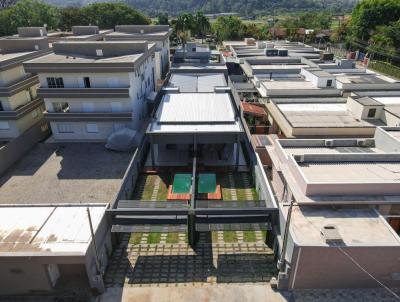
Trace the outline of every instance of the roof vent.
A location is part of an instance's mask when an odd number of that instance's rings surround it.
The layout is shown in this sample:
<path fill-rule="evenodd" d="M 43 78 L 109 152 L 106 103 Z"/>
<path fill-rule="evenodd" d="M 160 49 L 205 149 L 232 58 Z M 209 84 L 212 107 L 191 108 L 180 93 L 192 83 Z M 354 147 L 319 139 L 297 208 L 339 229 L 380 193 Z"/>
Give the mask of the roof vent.
<path fill-rule="evenodd" d="M 103 56 L 103 50 L 101 49 L 96 49 L 96 55 L 99 56 Z"/>
<path fill-rule="evenodd" d="M 324 225 L 321 231 L 323 237 L 324 237 L 327 244 L 334 244 L 343 243 L 342 238 L 338 230 L 337 226 L 332 224 Z"/>
<path fill-rule="evenodd" d="M 325 147 L 329 147 L 330 148 L 334 147 L 334 141 L 332 140 L 325 140 Z"/>

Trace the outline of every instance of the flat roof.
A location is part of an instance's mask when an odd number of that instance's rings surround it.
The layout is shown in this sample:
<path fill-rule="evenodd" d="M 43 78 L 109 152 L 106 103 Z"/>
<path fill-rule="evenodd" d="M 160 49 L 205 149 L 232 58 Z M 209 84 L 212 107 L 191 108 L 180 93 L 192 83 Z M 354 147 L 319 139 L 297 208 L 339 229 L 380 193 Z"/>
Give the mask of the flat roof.
<path fill-rule="evenodd" d="M 283 90 L 306 90 L 312 89 L 319 90 L 322 88 L 319 88 L 312 83 L 312 82 L 304 80 L 292 79 L 294 80 L 263 80 L 262 83 L 266 88 L 267 89 L 272 90 L 276 89 Z"/>
<path fill-rule="evenodd" d="M 355 207 L 351 208 L 346 207 L 340 208 L 336 207 L 334 208 L 327 206 L 322 207 L 316 206 L 295 206 L 292 211 L 291 226 L 291 232 L 294 234 L 296 243 L 300 245 L 311 246 L 329 246 L 322 234 L 324 226 L 331 225 L 335 225 L 343 243 L 337 243 L 338 246 L 400 246 L 399 237 L 376 211 L 371 208 L 359 208 Z M 283 209 L 286 216 L 288 207 L 284 206 Z"/>
<path fill-rule="evenodd" d="M 312 162 L 298 163 L 298 165 L 307 180 L 311 182 L 326 183 L 383 183 L 387 182 L 400 184 L 400 162 L 383 162 L 371 161 L 351 162 L 333 161 L 331 162 Z"/>
<path fill-rule="evenodd" d="M 132 157 L 133 153 L 122 153 L 106 150 L 103 143 L 70 143 L 60 144 L 40 143 L 34 148 L 15 165 L 0 177 L 0 204 L 38 204 L 51 203 L 55 204 L 68 203 L 108 203 L 113 201 L 121 186 L 123 177 Z"/>
<path fill-rule="evenodd" d="M 224 74 L 177 74 L 173 73 L 170 78 L 168 83 L 168 87 L 179 87 L 180 92 L 214 92 L 216 87 L 226 87 L 227 85 Z"/>
<path fill-rule="evenodd" d="M 361 74 L 347 74 L 339 73 L 334 75 L 336 75 L 336 80 L 344 84 L 381 84 L 396 83 L 399 82 L 395 80 L 383 75 L 369 73 Z"/>
<path fill-rule="evenodd" d="M 149 132 L 155 133 L 166 132 L 190 133 L 193 132 L 243 132 L 239 121 L 237 118 L 236 113 L 233 107 L 230 95 L 227 93 L 172 93 L 164 95 L 156 114 L 156 121 L 152 123 Z"/>
<path fill-rule="evenodd" d="M 323 102 L 319 103 L 277 103 L 276 105 L 281 112 L 293 127 L 336 127 L 374 127 L 374 125 L 366 121 L 357 119 L 347 108 L 346 104 L 342 103 L 328 103 Z"/>
<path fill-rule="evenodd" d="M 86 206 L 40 206 L 36 207 L 32 206 L 21 207 L 0 207 L 0 256 L 18 256 L 25 254 L 38 255 L 60 253 L 76 253 L 85 255 L 91 241 L 91 235 Z M 106 207 L 91 205 L 89 208 L 94 231 L 96 231 L 105 213 Z"/>
<path fill-rule="evenodd" d="M 0 54 L 0 62 L 2 62 L 14 59 L 21 57 L 23 57 L 31 55 L 37 53 L 37 51 L 30 51 L 26 52 L 18 52 L 12 53 Z"/>
<path fill-rule="evenodd" d="M 113 38 L 122 37 L 128 38 L 130 37 L 140 39 L 148 39 L 155 38 L 153 39 L 165 38 L 168 36 L 170 31 L 166 31 L 148 32 L 144 33 L 136 32 L 138 33 L 131 32 L 127 32 L 116 31 L 108 33 L 107 32 L 106 36 L 115 37 Z"/>

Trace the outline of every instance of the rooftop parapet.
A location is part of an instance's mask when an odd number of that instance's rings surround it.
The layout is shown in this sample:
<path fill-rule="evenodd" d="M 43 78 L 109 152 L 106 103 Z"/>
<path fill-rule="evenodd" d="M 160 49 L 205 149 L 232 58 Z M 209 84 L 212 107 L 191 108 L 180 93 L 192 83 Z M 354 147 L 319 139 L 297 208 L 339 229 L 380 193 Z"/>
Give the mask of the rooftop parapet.
<path fill-rule="evenodd" d="M 120 41 L 82 41 L 66 42 L 62 41 L 53 44 L 53 49 L 55 54 L 63 55 L 76 56 L 99 57 L 112 57 L 129 55 L 133 54 L 146 53 L 148 50 L 148 43 L 145 41 L 128 42 Z"/>

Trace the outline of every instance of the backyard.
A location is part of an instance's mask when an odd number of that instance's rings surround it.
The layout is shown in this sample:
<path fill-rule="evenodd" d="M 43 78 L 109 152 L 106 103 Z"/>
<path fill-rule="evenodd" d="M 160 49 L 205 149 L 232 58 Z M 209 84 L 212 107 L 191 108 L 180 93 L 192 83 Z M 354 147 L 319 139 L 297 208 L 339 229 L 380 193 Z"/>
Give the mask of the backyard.
<path fill-rule="evenodd" d="M 216 178 L 217 185 L 220 185 L 222 200 L 227 201 L 235 201 L 258 200 L 258 194 L 256 189 L 253 185 L 253 179 L 251 174 L 247 172 L 228 172 L 226 173 L 217 173 Z M 132 199 L 146 201 L 163 201 L 167 202 L 168 192 L 168 187 L 173 184 L 174 175 L 171 173 L 158 173 L 156 174 L 142 174 L 138 180 L 134 194 Z M 255 231 L 218 231 L 212 232 L 210 236 L 200 236 L 204 243 L 225 243 L 248 242 L 261 242 L 265 240 L 266 236 L 266 231 L 257 230 Z M 169 244 L 178 243 L 187 244 L 187 239 L 186 233 L 132 233 L 129 240 L 129 244 Z"/>

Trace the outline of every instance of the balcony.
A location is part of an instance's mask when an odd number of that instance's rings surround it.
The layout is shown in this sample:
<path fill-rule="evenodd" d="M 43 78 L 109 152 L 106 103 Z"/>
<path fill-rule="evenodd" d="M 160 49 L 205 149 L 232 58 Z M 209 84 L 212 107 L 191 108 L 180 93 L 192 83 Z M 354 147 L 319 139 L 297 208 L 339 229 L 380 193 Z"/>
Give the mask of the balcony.
<path fill-rule="evenodd" d="M 20 79 L 6 87 L 0 87 L 0 97 L 9 97 L 21 91 L 28 89 L 33 86 L 40 83 L 37 75 L 28 75 L 22 79 Z"/>
<path fill-rule="evenodd" d="M 132 112 L 71 112 L 67 111 L 63 112 L 50 112 L 46 111 L 44 114 L 46 120 L 51 122 L 52 121 L 72 121 L 76 122 L 83 121 L 107 121 L 111 122 L 116 121 L 132 121 Z"/>
<path fill-rule="evenodd" d="M 14 110 L 6 111 L 1 111 L 0 109 L 0 120 L 16 120 L 27 114 L 37 108 L 43 104 L 43 99 L 39 98 L 37 98 L 19 107 Z"/>
<path fill-rule="evenodd" d="M 129 98 L 129 87 L 122 88 L 38 88 L 38 95 L 44 98 Z"/>

